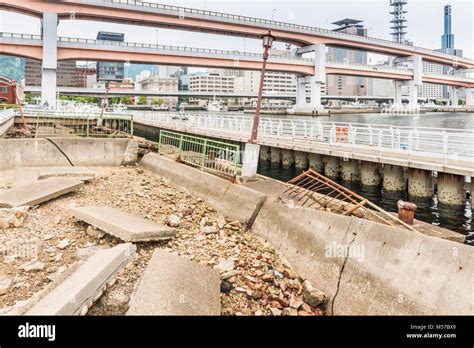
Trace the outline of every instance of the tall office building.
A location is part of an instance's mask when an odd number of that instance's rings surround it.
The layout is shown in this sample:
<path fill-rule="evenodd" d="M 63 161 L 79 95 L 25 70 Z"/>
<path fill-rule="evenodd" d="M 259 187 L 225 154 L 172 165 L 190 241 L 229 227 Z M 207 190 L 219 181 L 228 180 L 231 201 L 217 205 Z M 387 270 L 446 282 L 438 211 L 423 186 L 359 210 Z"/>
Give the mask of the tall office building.
<path fill-rule="evenodd" d="M 57 87 L 76 87 L 76 61 L 72 60 L 73 61 L 59 61 L 57 67 Z M 25 58 L 25 86 L 41 86 L 42 82 L 42 65 L 41 61 L 31 60 L 33 59 Z"/>
<path fill-rule="evenodd" d="M 123 81 L 125 78 L 125 64 L 116 62 L 97 62 L 97 82 Z M 97 34 L 97 40 L 110 41 L 124 42 L 124 34 L 120 33 L 102 32 L 102 31 Z"/>
<path fill-rule="evenodd" d="M 337 75 L 327 75 L 326 82 L 326 90 L 328 95 L 360 96 L 367 95 L 368 85 L 368 78 L 360 77 Z M 329 47 L 327 55 L 327 60 L 330 62 L 346 64 L 367 64 L 367 53 L 348 49 Z M 362 25 L 360 20 L 349 19 L 345 19 L 332 23 L 333 24 L 339 26 L 332 31 L 347 33 L 362 36 L 367 36 L 367 29 Z"/>
<path fill-rule="evenodd" d="M 407 5 L 407 0 L 390 0 L 390 6 L 393 6 L 393 10 L 389 12 L 394 16 L 390 22 L 392 23 L 392 27 L 389 28 L 393 30 L 391 34 L 393 38 L 393 41 L 400 43 L 405 43 L 405 35 L 407 34 L 406 29 L 407 28 L 406 23 L 407 21 L 404 15 L 408 12 L 404 10 L 404 5 Z"/>
<path fill-rule="evenodd" d="M 451 5 L 445 5 L 444 8 L 444 33 L 441 38 L 441 48 L 439 51 L 449 54 L 457 56 L 462 57 L 463 51 L 459 49 L 454 49 L 454 35 L 452 32 L 452 12 Z M 443 86 L 443 98 L 449 98 L 449 91 L 448 86 Z M 444 66 L 443 71 L 444 74 L 448 74 L 453 70 L 450 68 Z"/>

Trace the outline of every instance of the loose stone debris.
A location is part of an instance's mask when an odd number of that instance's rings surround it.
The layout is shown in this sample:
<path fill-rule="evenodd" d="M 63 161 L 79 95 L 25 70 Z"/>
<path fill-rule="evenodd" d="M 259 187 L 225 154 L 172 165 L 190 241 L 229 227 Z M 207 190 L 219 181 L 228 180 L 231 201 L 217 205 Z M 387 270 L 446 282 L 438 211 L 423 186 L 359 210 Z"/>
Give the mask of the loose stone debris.
<path fill-rule="evenodd" d="M 174 254 L 219 273 L 221 315 L 324 315 L 325 297 L 300 274 L 296 274 L 286 262 L 280 258 L 272 247 L 256 236 L 243 228 L 238 221 L 229 221 L 201 199 L 190 194 L 183 188 L 172 185 L 169 181 L 137 168 L 117 168 L 94 168 L 95 178 L 73 192 L 36 206 L 0 211 L 0 248 L 0 313 L 12 312 L 26 305 L 35 295 L 62 278 L 81 262 L 85 262 L 105 248 L 110 248 L 124 243 L 118 238 L 75 218 L 72 213 L 75 208 L 89 206 L 111 207 L 146 220 L 171 227 L 175 230 L 174 238 L 164 241 L 136 242 L 136 257 L 109 281 L 102 296 L 96 298 L 94 303 L 86 308 L 87 315 L 123 315 L 128 312 L 133 291 L 138 285 L 152 255 L 158 250 Z M 14 175 L 9 172 L 0 172 L 0 186 L 6 189 L 12 187 Z"/>

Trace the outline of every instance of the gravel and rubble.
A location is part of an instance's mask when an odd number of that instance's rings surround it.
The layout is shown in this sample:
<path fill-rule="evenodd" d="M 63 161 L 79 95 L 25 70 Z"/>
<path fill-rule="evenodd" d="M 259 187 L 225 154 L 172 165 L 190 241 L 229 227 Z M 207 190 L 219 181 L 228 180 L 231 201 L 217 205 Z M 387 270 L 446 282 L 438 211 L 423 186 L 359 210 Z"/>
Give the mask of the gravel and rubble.
<path fill-rule="evenodd" d="M 97 177 L 75 192 L 38 206 L 0 213 L 0 310 L 29 299 L 77 262 L 86 259 L 100 248 L 108 248 L 122 242 L 118 239 L 73 218 L 70 213 L 70 208 L 91 205 L 107 205 L 156 222 L 166 224 L 177 229 L 177 236 L 170 241 L 137 243 L 137 258 L 119 273 L 106 292 L 90 310 L 88 315 L 123 315 L 127 310 L 130 297 L 155 248 L 162 248 L 204 265 L 218 269 L 221 275 L 221 302 L 223 315 L 324 315 L 325 295 L 315 288 L 303 275 L 295 273 L 287 262 L 281 259 L 270 245 L 245 229 L 238 221 L 229 221 L 203 200 L 188 193 L 184 188 L 176 187 L 167 180 L 137 168 L 94 168 Z M 9 180 L 15 176 L 10 172 L 0 172 L 0 187 L 10 187 Z"/>

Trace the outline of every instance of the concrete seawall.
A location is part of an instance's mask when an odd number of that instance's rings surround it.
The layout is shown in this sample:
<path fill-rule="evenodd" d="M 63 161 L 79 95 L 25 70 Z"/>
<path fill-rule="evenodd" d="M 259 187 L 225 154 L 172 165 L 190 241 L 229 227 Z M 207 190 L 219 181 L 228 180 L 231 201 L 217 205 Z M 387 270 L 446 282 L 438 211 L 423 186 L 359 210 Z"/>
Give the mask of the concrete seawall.
<path fill-rule="evenodd" d="M 407 230 L 353 217 L 348 217 L 301 207 L 290 208 L 276 201 L 275 194 L 265 194 L 222 179 L 155 154 L 147 154 L 141 162 L 142 166 L 190 190 L 195 194 L 205 199 L 223 214 L 245 222 L 256 218 L 252 225 L 252 231 L 270 242 L 280 255 L 287 260 L 297 271 L 302 273 L 328 296 L 328 313 L 336 315 L 447 315 L 474 314 L 474 284 L 471 279 L 474 272 L 474 248 L 469 246 Z"/>
<path fill-rule="evenodd" d="M 11 119 L 7 120 L 5 120 L 2 124 L 0 121 L 0 138 L 3 138 L 11 127 L 13 126 L 14 122 L 14 118 L 12 117 Z"/>
<path fill-rule="evenodd" d="M 395 227 L 391 227 L 353 217 L 347 217 L 300 207 L 290 208 L 278 202 L 265 202 L 251 230 L 268 240 L 292 265 L 297 271 L 302 272 L 322 290 L 328 295 L 328 312 L 337 315 L 439 315 L 474 314 L 474 304 L 472 275 L 474 271 L 474 251 L 472 247 Z"/>
<path fill-rule="evenodd" d="M 206 200 L 223 214 L 231 219 L 239 221 L 249 227 L 251 226 L 261 207 L 266 199 L 266 195 L 237 184 L 233 184 L 229 181 L 222 179 L 210 174 L 182 164 L 154 153 L 149 153 L 143 157 L 140 163 L 142 167 L 170 180 L 176 184 L 187 188 L 194 194 Z"/>
<path fill-rule="evenodd" d="M 122 164 L 129 143 L 134 141 L 128 139 L 86 138 L 56 138 L 48 139 L 39 138 L 37 139 L 0 139 L 0 170 L 6 170 L 21 167 L 74 166 L 117 166 Z"/>

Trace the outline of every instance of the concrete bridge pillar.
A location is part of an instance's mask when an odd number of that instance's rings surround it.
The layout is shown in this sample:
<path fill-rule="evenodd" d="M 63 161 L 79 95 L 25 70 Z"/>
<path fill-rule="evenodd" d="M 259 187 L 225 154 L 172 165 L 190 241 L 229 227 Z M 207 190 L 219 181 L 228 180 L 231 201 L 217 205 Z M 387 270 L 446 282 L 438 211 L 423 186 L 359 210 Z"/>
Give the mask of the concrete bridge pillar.
<path fill-rule="evenodd" d="M 403 167 L 399 166 L 385 164 L 383 168 L 383 187 L 384 191 L 391 192 L 399 192 L 405 190 L 405 184 L 404 171 Z"/>
<path fill-rule="evenodd" d="M 51 107 L 56 108 L 56 96 L 57 74 L 57 35 L 58 15 L 55 13 L 44 13 L 42 20 L 43 55 L 42 60 L 42 73 L 41 96 L 42 105 L 46 103 Z"/>
<path fill-rule="evenodd" d="M 294 155 L 293 150 L 287 149 L 281 149 L 281 160 L 283 168 L 288 168 L 295 164 L 295 159 Z"/>
<path fill-rule="evenodd" d="M 302 170 L 306 169 L 308 166 L 308 155 L 306 152 L 298 151 L 294 151 L 295 167 Z"/>
<path fill-rule="evenodd" d="M 270 148 L 267 146 L 261 146 L 260 148 L 260 152 L 259 157 L 261 161 L 268 162 L 270 159 Z"/>
<path fill-rule="evenodd" d="M 329 178 L 332 179 L 337 179 L 340 170 L 339 166 L 341 165 L 339 163 L 340 161 L 338 157 L 330 156 L 325 156 L 324 155 L 323 160 L 325 164 L 324 171 L 324 175 Z"/>
<path fill-rule="evenodd" d="M 430 171 L 423 170 L 419 169 L 410 168 L 408 172 L 408 194 L 410 198 L 415 198 L 422 199 L 431 198 L 433 195 L 433 190 L 432 175 Z"/>
<path fill-rule="evenodd" d="M 466 194 L 464 190 L 464 180 L 463 176 L 456 175 L 452 174 L 442 173 L 438 173 L 437 189 L 438 202 L 443 205 L 458 206 L 463 206 Z"/>
<path fill-rule="evenodd" d="M 306 78 L 303 76 L 298 76 L 297 78 L 296 91 L 296 101 L 295 108 L 299 109 L 303 109 L 307 107 L 306 96 Z"/>
<path fill-rule="evenodd" d="M 309 167 L 320 173 L 322 173 L 324 169 L 324 165 L 322 155 L 314 153 L 309 153 L 308 155 L 309 163 Z"/>
<path fill-rule="evenodd" d="M 343 181 L 352 182 L 356 182 L 360 181 L 360 173 L 359 164 L 358 160 L 350 159 L 346 161 L 341 161 L 341 177 Z"/>
<path fill-rule="evenodd" d="M 466 88 L 465 91 L 465 102 L 466 106 L 473 107 L 474 107 L 474 88 Z"/>
<path fill-rule="evenodd" d="M 474 177 L 471 177 L 471 192 L 470 190 L 471 196 L 471 210 L 473 210 L 474 212 Z"/>
<path fill-rule="evenodd" d="M 281 149 L 276 147 L 271 147 L 271 154 L 270 159 L 272 164 L 279 164 L 281 161 Z"/>
<path fill-rule="evenodd" d="M 381 182 L 381 177 L 378 163 L 372 162 L 362 161 L 360 167 L 360 169 L 361 185 L 366 186 L 379 186 Z"/>
<path fill-rule="evenodd" d="M 450 97 L 450 101 L 452 106 L 454 107 L 458 106 L 458 90 L 457 88 L 453 86 L 451 90 Z"/>
<path fill-rule="evenodd" d="M 394 88 L 395 90 L 394 101 L 393 105 L 396 106 L 401 106 L 402 104 L 402 82 L 400 81 L 394 81 Z"/>
<path fill-rule="evenodd" d="M 417 106 L 418 94 L 418 85 L 416 85 L 414 80 L 412 80 L 407 82 L 408 87 L 409 91 L 409 97 L 408 95 L 409 103 L 409 107 L 410 105 L 412 107 Z"/>

